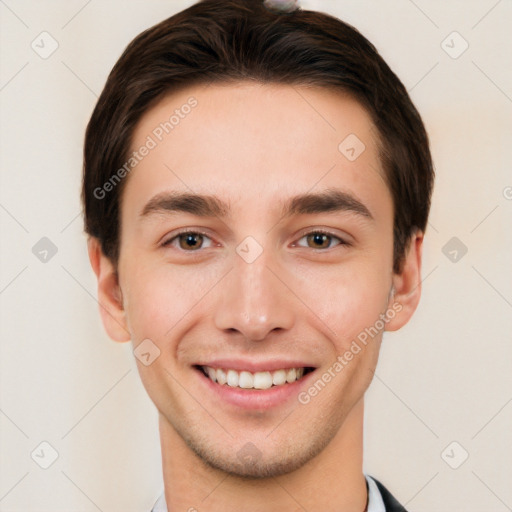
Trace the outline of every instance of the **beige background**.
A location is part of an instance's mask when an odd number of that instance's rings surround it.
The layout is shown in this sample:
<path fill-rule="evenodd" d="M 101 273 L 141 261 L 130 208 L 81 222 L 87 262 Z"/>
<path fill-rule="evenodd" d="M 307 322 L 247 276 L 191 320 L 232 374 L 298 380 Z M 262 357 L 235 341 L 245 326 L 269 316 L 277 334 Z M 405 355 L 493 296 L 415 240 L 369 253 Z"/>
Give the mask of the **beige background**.
<path fill-rule="evenodd" d="M 84 129 L 108 73 L 127 43 L 140 31 L 189 5 L 191 1 L 1 0 L 1 146 L 2 186 L 0 196 L 1 243 L 2 247 L 0 286 L 1 316 L 0 511 L 105 511 L 148 511 L 161 490 L 160 461 L 156 414 L 139 381 L 130 346 L 112 343 L 104 333 L 99 319 L 94 278 L 87 259 L 79 205 L 81 151 Z M 509 0 L 447 1 L 437 0 L 337 1 L 302 1 L 304 7 L 325 10 L 355 25 L 374 43 L 409 90 L 424 119 L 431 138 L 437 178 L 425 248 L 423 298 L 414 320 L 400 332 L 386 335 L 378 371 L 367 398 L 365 471 L 380 478 L 411 511 L 512 511 L 512 339 L 512 226 L 512 84 L 511 49 L 512 4 Z M 58 250 L 43 263 L 31 250 L 43 236 L 49 238 Z M 49 51 L 52 40 L 38 34 L 46 30 L 60 46 L 45 60 L 31 48 L 32 41 Z M 50 461 L 54 449 L 59 458 L 46 470 L 39 466 Z M 457 246 L 443 247 L 455 236 Z M 453 59 L 467 41 L 469 48 Z"/>

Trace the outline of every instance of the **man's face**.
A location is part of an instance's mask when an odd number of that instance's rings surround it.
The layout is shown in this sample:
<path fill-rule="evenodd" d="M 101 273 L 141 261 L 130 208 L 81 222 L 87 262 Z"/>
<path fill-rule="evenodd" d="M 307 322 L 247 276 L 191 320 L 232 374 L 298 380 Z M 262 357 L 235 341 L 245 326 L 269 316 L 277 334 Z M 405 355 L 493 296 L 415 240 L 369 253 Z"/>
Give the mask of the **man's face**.
<path fill-rule="evenodd" d="M 393 249 L 393 204 L 378 157 L 376 134 L 367 112 L 354 100 L 325 89 L 243 83 L 198 86 L 170 95 L 148 111 L 137 126 L 132 143 L 132 151 L 147 143 L 149 135 L 157 144 L 130 173 L 122 196 L 119 277 L 126 323 L 135 347 L 149 339 L 161 353 L 149 366 L 137 363 L 147 392 L 174 433 L 206 463 L 226 471 L 249 476 L 276 475 L 296 469 L 321 452 L 337 436 L 346 417 L 363 396 L 376 366 L 382 330 L 379 318 L 391 305 Z M 177 193 L 214 196 L 226 206 L 204 217 L 196 201 L 179 201 L 178 207 L 168 199 Z M 297 202 L 290 213 L 286 209 L 295 196 L 329 192 L 339 208 L 311 209 L 322 201 Z M 156 129 L 193 96 L 198 103 L 167 134 Z M 340 367 L 334 365 L 363 331 L 377 324 L 379 332 L 358 345 L 361 349 Z M 362 146 L 338 146 L 352 133 L 366 146 L 354 161 Z M 311 393 L 307 392 L 326 372 L 331 374 L 329 381 Z M 305 374 L 296 381 L 292 367 Z M 221 380 L 214 383 L 205 372 Z"/>

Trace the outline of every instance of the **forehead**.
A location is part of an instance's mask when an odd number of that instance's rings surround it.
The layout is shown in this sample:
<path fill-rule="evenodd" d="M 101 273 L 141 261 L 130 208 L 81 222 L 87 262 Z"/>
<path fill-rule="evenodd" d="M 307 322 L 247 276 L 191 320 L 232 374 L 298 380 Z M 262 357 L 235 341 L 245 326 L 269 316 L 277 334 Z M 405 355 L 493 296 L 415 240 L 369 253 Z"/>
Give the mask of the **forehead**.
<path fill-rule="evenodd" d="M 176 190 L 199 193 L 213 193 L 225 196 L 226 200 L 265 208 L 263 198 L 275 198 L 314 189 L 321 189 L 343 185 L 347 192 L 364 194 L 366 188 L 386 186 L 378 157 L 377 133 L 366 110 L 350 96 L 324 88 L 243 82 L 192 86 L 168 95 L 146 112 L 137 125 L 132 138 L 131 151 L 138 151 L 145 146 L 150 148 L 129 174 L 123 200 L 138 208 L 144 206 L 141 202 L 165 190 Z"/>

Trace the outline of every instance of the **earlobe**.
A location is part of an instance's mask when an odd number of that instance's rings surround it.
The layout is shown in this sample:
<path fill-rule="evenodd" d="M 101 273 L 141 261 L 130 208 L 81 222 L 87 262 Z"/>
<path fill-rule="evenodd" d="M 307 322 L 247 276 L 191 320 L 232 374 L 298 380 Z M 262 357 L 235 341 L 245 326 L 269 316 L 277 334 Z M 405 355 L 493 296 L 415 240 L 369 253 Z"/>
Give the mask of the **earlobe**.
<path fill-rule="evenodd" d="M 403 264 L 401 272 L 397 274 L 393 274 L 393 286 L 388 303 L 388 308 L 396 313 L 386 324 L 385 331 L 395 331 L 399 329 L 409 321 L 417 307 L 421 296 L 421 270 L 423 239 L 424 235 L 419 231 L 411 236 L 409 244 Z"/>
<path fill-rule="evenodd" d="M 90 237 L 88 241 L 88 250 L 90 262 L 97 279 L 98 285 L 98 295 L 99 309 L 104 327 L 109 337 L 115 341 L 122 342 L 130 341 L 131 336 L 127 326 L 122 294 L 119 284 L 116 270 L 110 259 L 105 256 L 102 250 L 100 242 L 95 237 Z"/>

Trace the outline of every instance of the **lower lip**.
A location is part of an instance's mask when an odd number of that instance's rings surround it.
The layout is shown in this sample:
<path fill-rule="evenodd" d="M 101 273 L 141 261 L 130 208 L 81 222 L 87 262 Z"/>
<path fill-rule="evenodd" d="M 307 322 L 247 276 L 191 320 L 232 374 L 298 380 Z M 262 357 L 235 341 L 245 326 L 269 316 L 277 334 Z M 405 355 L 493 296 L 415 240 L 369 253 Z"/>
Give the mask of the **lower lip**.
<path fill-rule="evenodd" d="M 237 387 L 232 387 L 226 384 L 221 385 L 213 381 L 203 373 L 200 369 L 196 369 L 202 382 L 223 401 L 233 405 L 239 408 L 250 410 L 264 410 L 278 406 L 283 404 L 294 398 L 296 399 L 300 391 L 306 384 L 309 379 L 315 372 L 311 371 L 300 379 L 294 382 L 276 386 L 264 390 L 250 389 L 244 389 Z"/>

